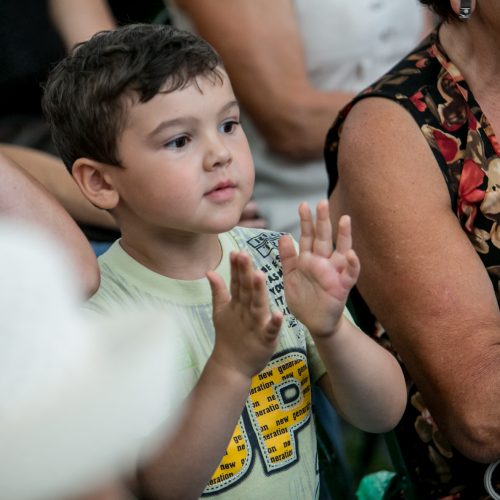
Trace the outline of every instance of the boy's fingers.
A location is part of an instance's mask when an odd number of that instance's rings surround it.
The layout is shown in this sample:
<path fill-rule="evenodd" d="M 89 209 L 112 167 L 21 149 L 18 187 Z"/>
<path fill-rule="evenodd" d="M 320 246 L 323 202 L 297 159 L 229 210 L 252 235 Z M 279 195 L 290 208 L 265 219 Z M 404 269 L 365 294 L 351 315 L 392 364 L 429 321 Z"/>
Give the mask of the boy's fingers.
<path fill-rule="evenodd" d="M 244 253 L 240 253 L 238 256 L 239 286 L 239 301 L 243 304 L 250 304 L 252 299 L 253 293 L 253 269 L 252 264 L 248 255 Z"/>
<path fill-rule="evenodd" d="M 213 271 L 207 271 L 206 276 L 210 285 L 212 296 L 213 310 L 217 311 L 229 301 L 230 297 L 223 279 L 220 275 Z"/>
<path fill-rule="evenodd" d="M 299 205 L 299 210 L 301 233 L 299 241 L 299 246 L 300 252 L 311 252 L 314 238 L 315 234 L 313 220 L 311 211 L 307 203 L 304 202 Z"/>
<path fill-rule="evenodd" d="M 253 283 L 253 290 L 254 292 L 252 298 L 252 311 L 261 314 L 263 310 L 267 312 L 269 309 L 267 291 L 265 284 L 265 277 L 262 271 L 254 271 L 252 279 Z"/>
<path fill-rule="evenodd" d="M 269 334 L 274 337 L 276 337 L 279 333 L 283 320 L 283 314 L 280 312 L 276 311 L 272 313 L 270 321 L 269 321 L 266 329 L 268 334 Z"/>
<path fill-rule="evenodd" d="M 238 255 L 236 252 L 230 252 L 230 265 L 231 269 L 230 274 L 231 278 L 230 279 L 230 290 L 231 296 L 234 300 L 238 300 L 239 298 L 240 287 L 239 278 Z"/>
<path fill-rule="evenodd" d="M 332 229 L 330 221 L 328 202 L 327 200 L 323 200 L 318 203 L 316 211 L 316 224 L 315 237 L 313 243 L 313 252 L 318 255 L 326 258 L 330 257 L 333 251 L 332 233 Z"/>
<path fill-rule="evenodd" d="M 290 260 L 297 256 L 294 244 L 292 239 L 290 235 L 286 235 L 279 238 L 278 244 L 280 259 L 282 264 L 283 272 L 287 273 L 290 265 Z"/>
<path fill-rule="evenodd" d="M 348 263 L 345 255 L 342 254 L 338 252 L 334 252 L 330 259 L 330 261 L 333 265 L 337 273 L 340 274 L 348 267 Z"/>
<path fill-rule="evenodd" d="M 351 224 L 350 217 L 347 215 L 343 215 L 339 220 L 337 236 L 336 243 L 336 251 L 342 254 L 346 254 L 352 247 Z"/>
<path fill-rule="evenodd" d="M 346 254 L 347 265 L 346 269 L 349 276 L 351 278 L 355 281 L 358 277 L 360 272 L 360 262 L 358 257 L 354 250 L 350 249 Z"/>

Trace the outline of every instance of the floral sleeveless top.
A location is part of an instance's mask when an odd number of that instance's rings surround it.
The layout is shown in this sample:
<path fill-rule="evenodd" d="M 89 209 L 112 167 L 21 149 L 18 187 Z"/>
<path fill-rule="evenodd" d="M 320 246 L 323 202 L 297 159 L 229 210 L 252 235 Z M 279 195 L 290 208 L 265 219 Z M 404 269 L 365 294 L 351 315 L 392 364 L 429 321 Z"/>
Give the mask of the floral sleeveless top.
<path fill-rule="evenodd" d="M 437 29 L 412 52 L 379 80 L 360 94 L 343 109 L 328 134 L 325 150 L 325 156 L 330 183 L 329 194 L 333 191 L 338 178 L 337 163 L 338 143 L 343 121 L 355 103 L 366 97 L 384 97 L 397 102 L 407 110 L 418 124 L 434 155 L 447 184 L 453 210 L 488 272 L 499 301 L 500 258 L 500 146 L 489 123 L 456 66 L 450 61 L 439 42 Z M 468 460 L 450 445 L 435 424 L 416 387 L 410 381 L 408 405 L 404 416 L 395 433 L 402 459 L 395 466 L 401 474 L 408 474 L 416 490 L 416 499 L 500 499 L 500 463 L 485 465 Z M 361 327 L 389 347 L 389 339 L 358 292 L 354 290 L 351 299 L 355 315 Z"/>

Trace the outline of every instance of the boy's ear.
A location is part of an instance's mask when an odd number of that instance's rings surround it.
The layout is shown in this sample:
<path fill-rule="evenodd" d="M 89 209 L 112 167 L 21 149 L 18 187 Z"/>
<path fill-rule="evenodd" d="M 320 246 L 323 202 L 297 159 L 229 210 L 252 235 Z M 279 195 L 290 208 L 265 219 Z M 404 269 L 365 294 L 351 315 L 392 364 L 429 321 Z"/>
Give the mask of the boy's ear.
<path fill-rule="evenodd" d="M 84 195 L 91 203 L 100 208 L 105 209 L 112 209 L 116 207 L 119 201 L 119 195 L 113 186 L 111 177 L 106 172 L 108 168 L 120 168 L 118 167 L 111 167 L 106 164 L 86 158 L 79 158 L 74 163 L 72 167 L 72 175 Z"/>

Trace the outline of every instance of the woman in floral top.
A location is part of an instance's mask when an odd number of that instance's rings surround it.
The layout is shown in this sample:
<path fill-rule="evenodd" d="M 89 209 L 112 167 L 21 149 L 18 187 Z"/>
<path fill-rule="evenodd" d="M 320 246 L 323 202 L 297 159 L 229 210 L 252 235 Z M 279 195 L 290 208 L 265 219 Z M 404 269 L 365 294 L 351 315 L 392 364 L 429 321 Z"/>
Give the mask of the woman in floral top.
<path fill-rule="evenodd" d="M 332 220 L 337 220 L 340 213 L 350 213 L 353 222 L 354 246 L 362 261 L 362 272 L 353 301 L 361 326 L 395 349 L 408 373 L 409 403 L 405 416 L 395 434 L 418 499 L 500 499 L 500 292 L 500 149 L 494 131 L 500 131 L 500 2 L 496 0 L 472 0 L 470 19 L 459 20 L 460 8 L 468 6 L 459 0 L 425 0 L 443 20 L 438 29 L 393 69 L 349 104 L 340 114 L 328 136 L 325 152 L 330 182 Z"/>

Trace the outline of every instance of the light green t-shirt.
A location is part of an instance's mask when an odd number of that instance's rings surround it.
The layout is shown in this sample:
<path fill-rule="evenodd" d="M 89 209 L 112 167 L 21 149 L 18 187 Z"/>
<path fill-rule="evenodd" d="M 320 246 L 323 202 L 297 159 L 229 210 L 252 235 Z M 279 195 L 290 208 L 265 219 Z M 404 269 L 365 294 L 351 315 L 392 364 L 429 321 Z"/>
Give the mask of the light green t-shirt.
<path fill-rule="evenodd" d="M 284 312 L 284 319 L 277 350 L 266 368 L 253 379 L 249 396 L 224 456 L 203 495 L 233 500 L 262 498 L 296 500 L 313 499 L 318 497 L 319 485 L 315 428 L 311 408 L 311 384 L 326 372 L 309 333 L 290 312 L 286 304 L 277 244 L 280 233 L 244 228 L 236 228 L 218 236 L 224 253 L 221 262 L 216 270 L 228 285 L 230 277 L 229 254 L 232 250 L 245 250 L 251 255 L 254 265 L 265 273 L 271 308 Z M 140 305 L 159 307 L 176 315 L 180 321 L 185 343 L 182 370 L 173 382 L 184 397 L 192 390 L 213 348 L 214 336 L 210 287 L 206 279 L 188 281 L 171 279 L 149 270 L 131 257 L 116 242 L 99 260 L 102 275 L 100 288 L 87 304 L 88 309 L 103 312 Z M 238 335 L 238 324 L 233 334 Z M 221 391 L 225 382 L 221 379 Z"/>

